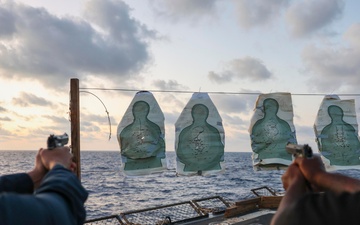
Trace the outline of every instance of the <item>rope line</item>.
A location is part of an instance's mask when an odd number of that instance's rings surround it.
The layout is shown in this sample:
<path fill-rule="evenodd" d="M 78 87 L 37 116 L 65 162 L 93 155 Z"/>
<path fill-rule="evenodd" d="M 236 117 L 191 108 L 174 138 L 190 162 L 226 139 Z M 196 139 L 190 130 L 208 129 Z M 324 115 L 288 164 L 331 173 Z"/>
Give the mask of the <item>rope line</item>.
<path fill-rule="evenodd" d="M 108 110 L 107 109 L 105 105 L 101 99 L 99 97 L 92 93 L 88 91 L 78 91 L 81 93 L 86 93 L 90 94 L 94 96 L 101 102 L 105 109 L 105 111 L 107 114 L 108 121 L 109 125 L 109 138 L 108 140 L 112 139 L 111 138 L 111 123 Z"/>
<path fill-rule="evenodd" d="M 78 88 L 81 90 L 96 90 L 111 91 L 115 91 L 132 92 L 145 91 L 142 89 L 136 89 L 116 88 L 101 88 L 90 87 L 86 88 Z M 211 94 L 238 95 L 256 95 L 263 94 L 265 93 L 255 92 L 229 92 L 213 91 L 209 91 L 205 93 L 209 93 Z M 195 93 L 195 91 L 175 90 L 146 90 L 150 92 L 167 93 L 179 93 L 190 94 Z M 320 93 L 293 93 L 290 95 L 305 96 L 321 96 L 330 95 L 332 94 Z M 345 93 L 341 94 L 337 94 L 335 95 L 342 96 L 360 96 L 360 93 Z M 81 92 L 85 92 L 87 91 L 83 91 Z"/>

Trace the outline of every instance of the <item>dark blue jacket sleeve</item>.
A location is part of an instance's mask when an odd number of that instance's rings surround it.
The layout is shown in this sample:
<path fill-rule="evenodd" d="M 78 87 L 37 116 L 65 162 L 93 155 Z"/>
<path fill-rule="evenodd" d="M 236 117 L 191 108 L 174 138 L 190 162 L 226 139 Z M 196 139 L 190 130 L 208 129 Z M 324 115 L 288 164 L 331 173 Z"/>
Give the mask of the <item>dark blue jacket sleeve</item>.
<path fill-rule="evenodd" d="M 29 175 L 25 173 L 21 173 L 17 174 L 7 175 L 0 177 L 0 193 L 5 192 L 27 193 L 33 193 L 33 183 Z"/>
<path fill-rule="evenodd" d="M 86 216 L 84 205 L 88 195 L 87 191 L 82 186 L 77 177 L 63 166 L 57 165 L 45 176 L 40 186 L 34 194 L 20 194 L 12 192 L 5 192 L 0 194 L 0 225 L 7 224 L 16 225 L 27 224 L 46 225 L 50 224 L 55 225 L 68 225 L 83 224 Z"/>

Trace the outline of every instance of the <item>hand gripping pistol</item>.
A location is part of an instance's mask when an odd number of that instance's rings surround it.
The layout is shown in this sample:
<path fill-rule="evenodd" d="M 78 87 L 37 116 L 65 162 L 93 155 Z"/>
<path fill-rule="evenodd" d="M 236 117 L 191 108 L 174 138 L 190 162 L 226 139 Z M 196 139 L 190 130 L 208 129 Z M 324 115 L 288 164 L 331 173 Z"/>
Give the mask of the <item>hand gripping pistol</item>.
<path fill-rule="evenodd" d="M 47 142 L 47 149 L 51 150 L 58 147 L 61 147 L 67 144 L 69 139 L 67 134 L 65 133 L 62 135 L 54 135 L 52 134 L 48 137 Z"/>
<path fill-rule="evenodd" d="M 291 154 L 296 158 L 297 157 L 303 157 L 310 158 L 314 155 L 313 154 L 312 150 L 310 146 L 306 144 L 304 145 L 299 145 L 290 143 L 286 145 L 286 151 Z"/>

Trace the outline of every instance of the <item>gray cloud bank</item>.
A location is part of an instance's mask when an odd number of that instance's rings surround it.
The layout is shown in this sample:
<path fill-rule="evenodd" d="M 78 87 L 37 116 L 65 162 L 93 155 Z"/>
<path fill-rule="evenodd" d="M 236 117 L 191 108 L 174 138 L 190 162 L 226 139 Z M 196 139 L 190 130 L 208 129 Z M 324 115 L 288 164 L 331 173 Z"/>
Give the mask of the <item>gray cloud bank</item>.
<path fill-rule="evenodd" d="M 47 86 L 54 87 L 65 84 L 72 77 L 78 77 L 83 80 L 85 76 L 94 75 L 103 78 L 122 80 L 136 76 L 151 60 L 149 46 L 151 40 L 157 39 L 157 32 L 149 29 L 131 16 L 131 9 L 123 1 L 117 0 L 104 1 L 100 0 L 88 0 L 85 6 L 84 19 L 68 17 L 59 17 L 51 14 L 43 8 L 34 8 L 29 6 L 8 1 L 0 3 L 0 76 L 5 78 L 28 79 L 38 80 Z M 342 16 L 345 0 L 320 0 L 315 2 L 308 0 L 293 1 L 287 0 L 248 0 L 238 1 L 232 1 L 240 27 L 249 29 L 267 25 L 273 21 L 282 18 L 286 23 L 291 34 L 295 37 L 303 37 L 325 29 Z M 360 52 L 356 34 L 359 29 L 354 26 L 344 37 L 352 48 L 347 48 L 328 50 L 317 47 L 311 46 L 304 50 L 302 56 L 308 70 L 318 74 L 318 79 L 322 80 L 325 73 L 329 77 L 335 77 L 339 71 L 344 74 L 357 74 L 358 64 L 354 61 Z M 231 60 L 221 72 L 209 72 L 208 78 L 220 84 L 234 81 L 236 79 L 248 79 L 254 81 L 270 79 L 273 74 L 260 59 L 249 57 Z M 220 0 L 174 0 L 170 1 L 150 1 L 156 9 L 162 11 L 164 15 L 184 20 L 216 15 L 223 6 Z M 172 81 L 165 83 L 157 81 L 153 84 L 163 89 L 167 87 L 174 88 L 182 86 Z"/>
<path fill-rule="evenodd" d="M 314 45 L 310 45 L 305 48 L 302 53 L 302 57 L 306 68 L 312 76 L 309 83 L 316 86 L 316 88 L 322 91 L 342 91 L 342 88 L 358 93 L 358 86 L 360 82 L 360 66 L 359 62 L 360 54 L 360 42 L 359 38 L 360 32 L 360 23 L 352 25 L 345 33 L 343 37 L 347 44 L 342 46 L 334 47 L 322 47 Z"/>
<path fill-rule="evenodd" d="M 169 18 L 173 22 L 177 22 L 186 20 L 190 20 L 192 22 L 196 22 L 200 19 L 207 18 L 211 18 L 216 16 L 216 11 L 217 9 L 216 4 L 218 0 L 174 0 L 170 1 L 166 0 L 151 0 L 151 5 L 153 9 L 157 16 Z"/>
<path fill-rule="evenodd" d="M 341 0 L 319 0 L 315 1 L 309 0 L 305 0 L 303 1 L 295 1 L 293 5 L 288 9 L 286 16 L 287 21 L 290 28 L 291 33 L 295 36 L 300 37 L 305 36 L 312 33 L 322 29 L 333 22 L 340 17 L 341 17 L 345 3 Z"/>
<path fill-rule="evenodd" d="M 38 106 L 44 106 L 55 107 L 55 105 L 51 102 L 45 99 L 46 98 L 39 97 L 33 94 L 29 93 L 21 92 L 19 97 L 16 97 L 12 99 L 12 103 L 23 107 Z"/>
<path fill-rule="evenodd" d="M 247 30 L 274 25 L 280 26 L 284 25 L 290 36 L 294 38 L 306 38 L 312 35 L 321 34 L 317 37 L 323 37 L 324 34 L 334 34 L 336 28 L 332 25 L 343 16 L 345 5 L 345 0 L 320 0 L 316 1 L 308 0 L 300 0 L 296 1 L 288 0 L 271 0 L 267 1 L 259 0 L 234 0 L 230 2 L 234 6 L 233 11 L 238 21 L 240 27 Z M 302 51 L 302 59 L 307 72 L 312 75 L 309 82 L 315 89 L 324 91 L 324 89 L 333 88 L 334 84 L 337 89 L 339 86 L 347 86 L 354 82 L 358 83 L 359 71 L 359 64 L 355 62 L 359 57 L 360 48 L 358 38 L 360 32 L 358 26 L 354 26 L 345 34 L 344 39 L 348 42 L 350 47 L 337 48 L 321 47 L 314 45 L 309 45 Z M 261 60 L 255 57 L 243 57 L 228 62 L 222 71 L 209 71 L 208 78 L 212 81 L 219 84 L 229 83 L 239 79 L 244 79 L 254 81 L 267 80 L 273 77 L 272 73 Z M 222 12 L 223 2 L 219 0 L 206 1 L 206 5 L 203 1 L 192 1 L 174 0 L 170 1 L 160 0 L 152 3 L 165 12 L 167 12 L 159 15 L 170 17 L 177 21 L 182 20 L 194 20 L 194 16 L 201 20 L 208 15 L 220 15 Z M 342 78 L 347 76 L 347 81 Z"/>
<path fill-rule="evenodd" d="M 239 26 L 244 29 L 251 29 L 270 25 L 275 21 L 280 19 L 284 21 L 291 35 L 300 38 L 312 34 L 327 28 L 335 21 L 342 16 L 345 0 L 299 0 L 295 1 L 287 0 L 232 0 L 234 12 L 238 20 Z M 208 17 L 213 18 L 222 13 L 222 5 L 223 1 L 219 0 L 174 0 L 170 1 L 164 0 L 151 1 L 159 16 L 170 18 L 172 19 L 168 21 L 174 21 L 187 20 L 194 21 Z"/>
<path fill-rule="evenodd" d="M 260 26 L 268 25 L 277 18 L 278 18 L 281 13 L 288 4 L 290 0 L 272 0 L 268 1 L 258 0 L 245 0 L 241 1 L 233 0 L 234 4 L 236 7 L 236 11 L 239 23 L 242 28 L 248 29 Z"/>
<path fill-rule="evenodd" d="M 60 18 L 49 13 L 43 8 L 34 8 L 29 6 L 8 1 L 0 4 L 0 76 L 7 77 L 37 79 L 49 86 L 55 86 L 67 82 L 70 77 L 80 77 L 86 75 L 95 75 L 115 79 L 119 79 L 134 74 L 143 68 L 150 58 L 148 50 L 148 40 L 155 38 L 156 32 L 151 30 L 130 16 L 130 8 L 122 1 L 111 0 L 107 1 L 97 0 L 91 0 L 86 2 L 84 15 L 87 20 L 67 17 Z"/>
<path fill-rule="evenodd" d="M 219 73 L 216 73 L 212 71 L 208 73 L 208 78 L 213 81 L 217 83 L 228 83 L 236 79 L 248 79 L 252 81 L 261 81 L 266 80 L 272 77 L 272 73 L 268 70 L 261 60 L 255 58 L 249 57 L 244 57 L 246 58 L 236 59 L 228 62 L 223 71 Z"/>

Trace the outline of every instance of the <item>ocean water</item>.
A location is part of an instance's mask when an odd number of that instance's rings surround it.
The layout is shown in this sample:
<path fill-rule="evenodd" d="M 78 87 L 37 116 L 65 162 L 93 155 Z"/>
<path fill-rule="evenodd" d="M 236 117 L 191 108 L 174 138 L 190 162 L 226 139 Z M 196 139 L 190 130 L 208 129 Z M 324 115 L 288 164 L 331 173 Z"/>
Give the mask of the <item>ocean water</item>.
<path fill-rule="evenodd" d="M 225 152 L 226 171 L 224 173 L 205 177 L 199 176 L 176 176 L 175 167 L 175 152 L 167 152 L 168 166 L 169 170 L 162 173 L 138 177 L 125 177 L 120 170 L 120 153 L 115 151 L 83 151 L 81 154 L 81 180 L 83 185 L 89 192 L 89 197 L 86 203 L 87 219 L 89 219 L 116 214 L 127 211 L 152 207 L 218 195 L 229 201 L 236 201 L 253 197 L 251 193 L 251 189 L 263 186 L 267 186 L 277 191 L 282 192 L 281 176 L 284 172 L 283 170 L 263 171 L 254 171 L 252 166 L 251 153 Z M 0 151 L 0 162 L 1 174 L 5 174 L 30 171 L 34 164 L 34 159 L 36 152 L 28 151 Z M 353 177 L 360 178 L 360 172 L 356 169 L 343 172 Z"/>
<path fill-rule="evenodd" d="M 233 201 L 245 198 L 250 194 L 252 188 L 268 185 L 276 189 L 282 189 L 280 178 L 283 171 L 259 172 L 254 172 L 252 168 L 251 159 L 251 153 L 225 153 L 226 170 L 224 173 L 205 177 L 201 176 L 176 176 L 175 167 L 175 152 L 167 152 L 168 164 L 169 171 L 161 173 L 138 177 L 124 177 L 120 170 L 120 152 L 105 152 L 99 153 L 89 152 L 85 152 L 82 156 L 82 181 L 84 185 L 90 192 L 90 197 L 87 202 L 87 206 L 88 218 L 114 214 L 120 212 L 186 201 L 194 199 L 219 195 L 228 200 Z"/>

